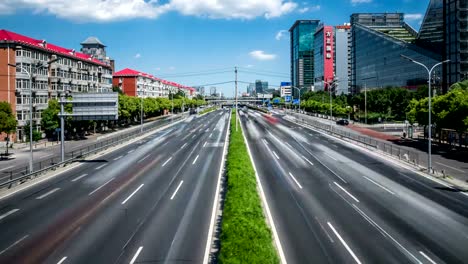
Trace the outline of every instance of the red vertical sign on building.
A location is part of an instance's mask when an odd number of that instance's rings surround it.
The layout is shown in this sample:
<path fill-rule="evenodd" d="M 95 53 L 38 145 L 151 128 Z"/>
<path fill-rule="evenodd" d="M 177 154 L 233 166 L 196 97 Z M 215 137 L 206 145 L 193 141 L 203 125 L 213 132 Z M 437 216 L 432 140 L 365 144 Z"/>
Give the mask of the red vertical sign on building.
<path fill-rule="evenodd" d="M 330 82 L 333 80 L 334 76 L 334 31 L 332 26 L 325 26 L 323 27 L 324 37 L 324 78 L 325 82 Z M 328 86 L 326 83 L 325 89 L 328 90 Z"/>

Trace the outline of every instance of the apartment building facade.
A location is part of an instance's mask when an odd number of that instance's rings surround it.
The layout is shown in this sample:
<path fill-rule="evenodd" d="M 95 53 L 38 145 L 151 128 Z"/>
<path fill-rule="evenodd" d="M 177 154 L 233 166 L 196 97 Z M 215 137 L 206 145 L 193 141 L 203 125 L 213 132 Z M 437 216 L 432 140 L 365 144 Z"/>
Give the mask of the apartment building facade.
<path fill-rule="evenodd" d="M 25 141 L 27 135 L 24 131 L 24 125 L 29 124 L 30 100 L 32 100 L 32 124 L 37 131 L 41 131 L 41 119 L 42 111 L 47 108 L 49 100 L 73 92 L 107 92 L 112 90 L 112 70 L 109 64 L 99 60 L 89 55 L 48 43 L 44 40 L 39 40 L 6 30 L 0 30 L 0 101 L 6 101 L 10 103 L 18 121 L 17 133 L 11 136 L 10 141 Z"/>
<path fill-rule="evenodd" d="M 146 98 L 147 97 L 163 97 L 168 98 L 171 92 L 176 93 L 180 91 L 184 93 L 187 98 L 191 98 L 196 94 L 196 89 L 173 82 L 161 79 L 149 74 L 132 69 L 126 68 L 113 74 L 113 86 L 119 87 L 122 91 L 124 93 L 129 96 L 140 97 Z"/>

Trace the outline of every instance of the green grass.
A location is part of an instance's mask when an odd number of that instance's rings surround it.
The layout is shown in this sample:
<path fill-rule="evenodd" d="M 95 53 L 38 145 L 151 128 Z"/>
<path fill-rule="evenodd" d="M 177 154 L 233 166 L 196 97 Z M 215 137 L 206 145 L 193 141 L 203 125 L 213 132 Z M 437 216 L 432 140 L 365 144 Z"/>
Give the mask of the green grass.
<path fill-rule="evenodd" d="M 214 107 L 207 108 L 197 114 L 201 115 L 215 110 L 218 108 L 216 106 L 212 106 Z"/>
<path fill-rule="evenodd" d="M 261 205 L 261 201 L 257 192 L 255 173 L 249 157 L 242 133 L 242 130 L 239 124 L 237 133 L 235 127 L 235 115 L 233 112 L 231 120 L 229 150 L 227 158 L 227 190 L 223 214 L 221 234 L 221 246 L 219 260 L 222 263 L 279 263 L 279 259 L 273 243 L 271 231 L 267 225 L 265 219 Z"/>

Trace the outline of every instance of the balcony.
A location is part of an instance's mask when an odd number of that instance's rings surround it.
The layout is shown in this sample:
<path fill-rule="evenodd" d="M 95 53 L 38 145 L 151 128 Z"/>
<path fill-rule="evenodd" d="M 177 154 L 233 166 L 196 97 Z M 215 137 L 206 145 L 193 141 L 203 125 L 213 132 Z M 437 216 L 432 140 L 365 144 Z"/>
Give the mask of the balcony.
<path fill-rule="evenodd" d="M 34 63 L 34 59 L 28 57 L 20 56 L 16 56 L 16 63 L 25 63 L 32 64 Z"/>

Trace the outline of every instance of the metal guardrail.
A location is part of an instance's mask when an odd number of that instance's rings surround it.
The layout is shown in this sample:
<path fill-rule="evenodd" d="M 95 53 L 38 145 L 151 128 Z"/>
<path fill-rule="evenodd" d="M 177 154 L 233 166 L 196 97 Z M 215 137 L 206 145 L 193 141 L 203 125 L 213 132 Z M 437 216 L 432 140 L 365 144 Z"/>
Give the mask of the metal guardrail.
<path fill-rule="evenodd" d="M 327 124 L 309 119 L 309 120 L 304 119 L 306 118 L 293 113 L 288 113 L 297 118 L 295 119 L 301 123 L 306 124 L 320 129 L 331 134 L 332 135 L 352 140 L 362 144 L 366 147 L 374 150 L 376 149 L 381 151 L 387 154 L 398 158 L 412 165 L 419 166 L 420 162 L 418 153 L 396 146 L 394 144 L 382 142 L 371 137 L 349 132 L 339 128 L 331 124 Z"/>
<path fill-rule="evenodd" d="M 1 172 L 8 174 L 1 178 L 0 181 L 7 179 L 7 181 L 0 183 L 0 188 L 11 188 L 14 184 L 18 182 L 22 183 L 31 179 L 39 176 L 45 172 L 50 170 L 54 170 L 61 166 L 75 161 L 89 155 L 119 144 L 122 142 L 134 137 L 140 134 L 140 128 L 139 126 L 128 132 L 120 134 L 105 140 L 77 149 L 65 153 L 65 161 L 61 162 L 60 154 L 59 156 L 48 159 L 42 160 L 33 164 L 34 171 L 29 174 L 29 166 L 22 166 L 9 171 Z M 143 127 L 143 133 L 151 131 L 170 123 L 182 119 L 184 115 L 171 118 L 167 118 L 151 122 Z"/>

